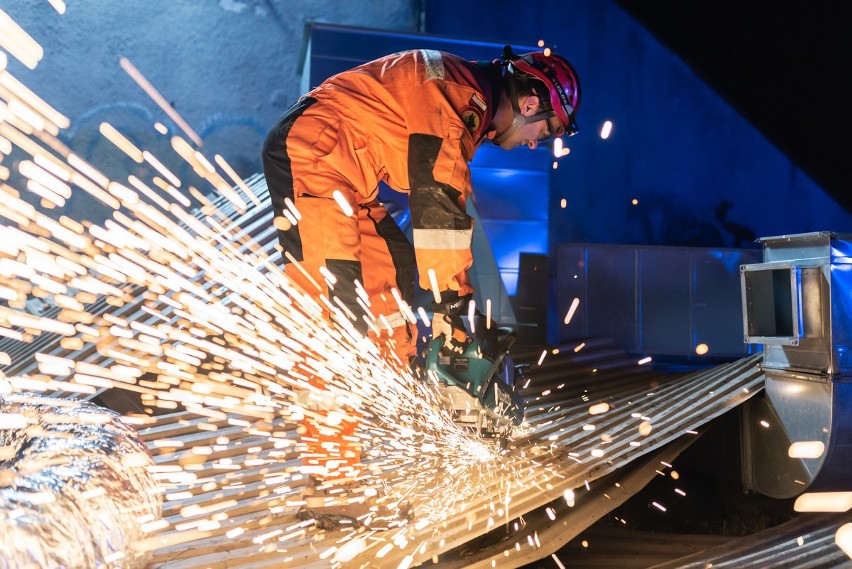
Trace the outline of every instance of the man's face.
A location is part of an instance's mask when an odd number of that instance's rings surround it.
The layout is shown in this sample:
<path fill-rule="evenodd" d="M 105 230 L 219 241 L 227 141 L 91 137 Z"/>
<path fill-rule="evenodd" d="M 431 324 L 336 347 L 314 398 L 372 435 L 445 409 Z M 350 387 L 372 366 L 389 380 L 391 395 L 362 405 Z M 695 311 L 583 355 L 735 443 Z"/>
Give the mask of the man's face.
<path fill-rule="evenodd" d="M 520 146 L 526 146 L 534 150 L 542 139 L 547 136 L 548 129 L 547 122 L 543 120 L 530 123 L 525 125 L 514 132 L 506 139 L 501 142 L 500 147 L 506 150 L 511 150 Z"/>
<path fill-rule="evenodd" d="M 527 124 L 517 130 L 500 143 L 500 147 L 506 150 L 510 150 L 522 146 L 526 146 L 532 150 L 536 149 L 539 144 L 555 136 L 560 136 L 565 132 L 562 124 L 554 114 L 550 113 L 548 117 Z M 522 106 L 521 113 L 528 118 L 539 114 L 542 110 L 537 97 L 532 96 L 527 98 Z"/>

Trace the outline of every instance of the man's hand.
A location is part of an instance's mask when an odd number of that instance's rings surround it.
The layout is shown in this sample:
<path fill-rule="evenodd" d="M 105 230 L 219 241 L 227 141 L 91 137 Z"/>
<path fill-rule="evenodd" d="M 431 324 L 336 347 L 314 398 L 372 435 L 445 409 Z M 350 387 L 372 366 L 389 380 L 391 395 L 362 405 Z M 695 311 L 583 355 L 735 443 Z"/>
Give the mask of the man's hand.
<path fill-rule="evenodd" d="M 432 333 L 432 338 L 437 339 L 443 337 L 443 345 L 440 352 L 445 356 L 461 355 L 468 344 L 472 341 L 469 337 L 461 315 L 466 311 L 470 297 L 460 297 L 456 296 L 445 302 L 433 304 Z"/>
<path fill-rule="evenodd" d="M 441 348 L 441 354 L 445 356 L 461 355 L 470 341 L 467 331 L 461 316 L 457 314 L 448 314 L 435 312 L 432 319 L 432 335 L 433 339 L 439 339 L 443 335 L 443 344 Z"/>

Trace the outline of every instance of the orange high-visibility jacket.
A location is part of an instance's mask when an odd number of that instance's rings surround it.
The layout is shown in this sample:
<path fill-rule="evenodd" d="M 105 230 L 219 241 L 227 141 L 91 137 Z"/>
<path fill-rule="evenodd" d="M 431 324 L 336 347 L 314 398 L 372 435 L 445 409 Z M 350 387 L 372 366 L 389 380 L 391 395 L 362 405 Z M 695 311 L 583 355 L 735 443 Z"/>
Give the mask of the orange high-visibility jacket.
<path fill-rule="evenodd" d="M 464 295 L 473 292 L 467 272 L 472 264 L 471 243 L 473 224 L 465 209 L 471 186 L 469 162 L 478 146 L 487 136 L 500 94 L 500 68 L 498 64 L 471 62 L 447 53 L 422 49 L 392 54 L 332 77 L 306 95 L 334 112 L 341 123 L 345 123 L 352 140 L 333 142 L 354 145 L 333 165 L 358 191 L 358 201 L 362 203 L 375 199 L 379 180 L 396 190 L 409 193 L 414 245 L 421 286 L 431 290 L 428 271 L 434 269 L 439 290 Z"/>

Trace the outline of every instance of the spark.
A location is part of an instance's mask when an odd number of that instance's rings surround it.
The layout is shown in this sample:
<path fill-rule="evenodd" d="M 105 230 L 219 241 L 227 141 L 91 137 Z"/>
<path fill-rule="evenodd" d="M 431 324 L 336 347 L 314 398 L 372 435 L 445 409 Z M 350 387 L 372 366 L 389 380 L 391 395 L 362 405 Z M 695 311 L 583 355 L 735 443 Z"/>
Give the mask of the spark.
<path fill-rule="evenodd" d="M 245 182 L 241 179 L 230 165 L 221 155 L 217 154 L 214 159 L 219 166 L 225 171 L 235 184 L 240 187 L 245 195 L 247 195 L 256 206 L 260 206 L 262 204 L 254 193 Z M 292 204 L 292 200 L 287 197 L 288 207 Z"/>
<path fill-rule="evenodd" d="M 563 141 L 561 137 L 556 137 L 553 142 L 553 149 L 552 147 L 554 157 L 558 158 L 566 156 L 570 153 L 570 148 L 564 147 Z"/>
<path fill-rule="evenodd" d="M 347 217 L 351 217 L 354 215 L 354 211 L 352 207 L 343 194 L 340 190 L 335 190 L 333 193 L 333 197 L 336 202 L 340 208 Z"/>
<path fill-rule="evenodd" d="M 825 451 L 825 444 L 821 441 L 800 441 L 792 444 L 788 449 L 788 456 L 792 458 L 811 459 L 815 459 L 821 457 Z"/>
<path fill-rule="evenodd" d="M 0 414 L 0 429 L 22 429 L 28 427 L 28 421 L 23 415 L 17 414 L 8 414 Z"/>
<path fill-rule="evenodd" d="M 580 302 L 579 298 L 574 298 L 564 319 L 563 324 L 568 325 L 572 319 L 577 308 Z"/>
<path fill-rule="evenodd" d="M 441 292 L 437 280 L 437 275 L 434 268 L 429 268 L 427 271 L 428 278 L 435 303 L 441 303 Z"/>
<path fill-rule="evenodd" d="M 157 104 L 184 132 L 198 147 L 202 146 L 201 138 L 195 132 L 174 109 L 156 89 L 126 57 L 119 58 L 119 64 L 125 71 Z"/>
<path fill-rule="evenodd" d="M 43 57 L 43 48 L 5 12 L 0 9 L 0 47 L 2 47 L 30 69 L 35 69 L 38 63 Z M 3 64 L 0 68 L 5 68 L 5 55 L 4 53 Z"/>
<path fill-rule="evenodd" d="M 838 529 L 835 535 L 835 542 L 842 551 L 847 554 L 848 557 L 852 558 L 852 523 L 846 523 Z"/>
<path fill-rule="evenodd" d="M 66 6 L 63 0 L 48 0 L 49 2 L 60 15 L 65 13 Z"/>
<path fill-rule="evenodd" d="M 14 97 L 9 103 L 21 108 L 25 108 L 36 115 L 39 121 L 43 121 L 50 134 L 56 135 L 58 132 L 58 128 L 67 128 L 70 124 L 70 120 L 52 107 L 9 73 L 0 73 L 0 86 L 11 92 Z"/>
<path fill-rule="evenodd" d="M 421 320 L 425 326 L 430 327 L 431 325 L 431 321 L 423 306 L 419 306 L 417 311 L 419 316 L 420 316 Z"/>
<path fill-rule="evenodd" d="M 155 168 L 174 186 L 178 188 L 181 184 L 180 180 L 153 155 L 147 151 L 143 151 L 143 159 Z"/>
<path fill-rule="evenodd" d="M 797 512 L 844 512 L 852 509 L 852 492 L 810 492 L 799 495 L 794 504 L 794 510 Z"/>
<path fill-rule="evenodd" d="M 136 162 L 141 164 L 144 159 L 142 151 L 110 124 L 102 121 L 99 128 L 99 132 L 123 152 Z"/>

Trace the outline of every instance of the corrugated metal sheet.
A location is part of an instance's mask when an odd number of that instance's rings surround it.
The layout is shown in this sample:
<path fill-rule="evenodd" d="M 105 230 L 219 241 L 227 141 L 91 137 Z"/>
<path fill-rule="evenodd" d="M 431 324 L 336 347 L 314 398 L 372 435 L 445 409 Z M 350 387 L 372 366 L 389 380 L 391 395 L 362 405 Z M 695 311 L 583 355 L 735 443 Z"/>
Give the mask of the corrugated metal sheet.
<path fill-rule="evenodd" d="M 556 554 L 561 563 L 572 569 L 646 569 L 650 566 L 697 553 L 704 550 L 719 546 L 731 541 L 731 536 L 662 533 L 662 532 L 630 530 L 624 527 L 611 527 L 601 528 L 593 527 L 585 531 L 576 539 Z M 553 567 L 556 563 L 548 563 L 546 567 Z"/>
<path fill-rule="evenodd" d="M 852 511 L 841 514 L 801 514 L 793 520 L 750 536 L 739 539 L 666 563 L 655 565 L 653 569 L 745 569 L 784 568 L 852 568 L 852 560 L 835 544 L 835 535 L 840 527 L 852 521 Z"/>
<path fill-rule="evenodd" d="M 563 358 L 552 356 L 531 371 L 529 385 L 525 390 L 532 433 L 503 455 L 493 457 L 500 465 L 471 466 L 469 472 L 433 472 L 417 482 L 421 488 L 445 488 L 448 475 L 460 481 L 454 488 L 464 502 L 443 512 L 444 516 L 420 527 L 418 515 L 406 528 L 389 532 L 367 532 L 361 535 L 318 531 L 292 518 L 297 508 L 286 506 L 286 499 L 266 494 L 263 479 L 285 474 L 299 463 L 296 454 L 283 454 L 278 462 L 257 471 L 217 472 L 212 463 L 221 457 L 214 451 L 194 474 L 212 484 L 208 493 L 195 487 L 188 503 L 208 504 L 233 499 L 227 524 L 197 536 L 185 536 L 175 528 L 183 522 L 178 510 L 187 506 L 180 500 L 165 513 L 173 528 L 159 537 L 168 541 L 193 537 L 187 542 L 156 549 L 154 566 L 174 568 L 219 567 L 329 566 L 334 558 L 332 548 L 360 538 L 371 547 L 342 566 L 390 567 L 425 562 L 469 543 L 511 520 L 542 508 L 563 497 L 566 490 L 577 491 L 579 504 L 584 487 L 636 461 L 648 460 L 644 470 L 651 473 L 661 460 L 656 453 L 709 421 L 743 401 L 760 389 L 762 377 L 753 358 L 688 376 L 657 373 L 603 342 L 576 353 L 568 346 Z M 571 508 L 564 507 L 552 521 L 543 511 L 507 539 L 466 551 L 462 560 L 457 552 L 439 560 L 448 566 L 468 566 L 477 559 L 477 566 L 490 566 L 493 559 L 503 567 L 517 566 L 548 554 L 564 543 L 565 525 L 571 522 L 577 532 L 588 526 L 571 521 Z M 185 443 L 179 453 L 167 452 L 157 457 L 158 465 L 176 465 L 193 445 L 212 446 L 220 432 L 199 433 L 191 426 L 201 420 L 179 415 L 160 418 L 158 426 L 143 430 L 143 436 L 153 444 L 164 438 Z M 270 443 L 241 429 L 230 428 L 231 443 L 220 452 L 232 454 L 235 464 L 242 459 L 234 450 L 254 446 L 254 454 L 261 455 Z M 414 510 L 434 517 L 434 506 L 428 492 L 413 496 Z M 606 401 L 611 410 L 601 415 L 589 415 L 590 405 Z M 246 532 L 229 540 L 226 532 L 241 523 Z M 652 424 L 651 432 L 643 436 L 638 426 L 645 422 Z M 508 513 L 498 518 L 495 506 L 508 504 Z M 393 548 L 379 559 L 374 556 L 387 543 Z M 254 543 L 266 534 L 275 546 Z M 293 484 L 291 496 L 296 497 L 301 489 Z M 633 486 L 626 498 L 645 484 Z M 280 426 L 291 435 L 294 426 Z M 229 475 L 238 483 L 229 489 Z"/>
<path fill-rule="evenodd" d="M 590 514 L 585 524 L 582 496 L 588 486 L 588 504 L 620 492 L 622 501 L 641 488 L 641 472 L 632 478 L 634 485 L 613 485 L 611 474 L 631 470 L 646 472 L 660 460 L 677 454 L 700 427 L 749 398 L 763 386 L 756 356 L 687 376 L 659 373 L 604 340 L 568 345 L 538 361 L 538 354 L 526 354 L 531 366 L 523 393 L 528 406 L 529 432 L 504 453 L 492 448 L 480 461 L 417 473 L 417 480 L 400 480 L 385 472 L 386 483 L 407 488 L 416 514 L 412 524 L 392 531 L 324 532 L 294 518 L 303 483 L 295 473 L 299 460 L 293 448 L 277 444 L 283 439 L 297 439 L 295 423 L 247 424 L 244 417 L 227 416 L 219 420 L 182 413 L 160 416 L 140 432 L 154 451 L 162 478 L 180 474 L 167 498 L 164 515 L 170 526 L 139 546 L 154 550 L 153 567 L 173 568 L 378 566 L 407 566 L 438 559 L 447 564 L 513 567 L 546 555 L 597 519 Z M 237 215 L 222 198 L 216 203 L 246 240 L 242 247 L 272 251 L 276 240 L 263 178 L 259 176 L 246 180 L 263 203 Z M 14 360 L 6 375 L 37 373 L 32 357 L 36 350 L 108 366 L 113 360 L 93 350 L 70 352 L 60 346 L 58 337 L 44 335 L 32 343 L 0 346 Z M 96 315 L 108 312 L 145 323 L 156 319 L 131 300 L 122 306 L 92 306 Z M 569 491 L 577 492 L 577 506 L 561 507 L 558 501 Z M 606 403 L 608 411 L 590 415 L 590 406 Z M 513 520 L 529 515 L 516 531 Z M 127 291 L 141 299 L 142 289 Z"/>

